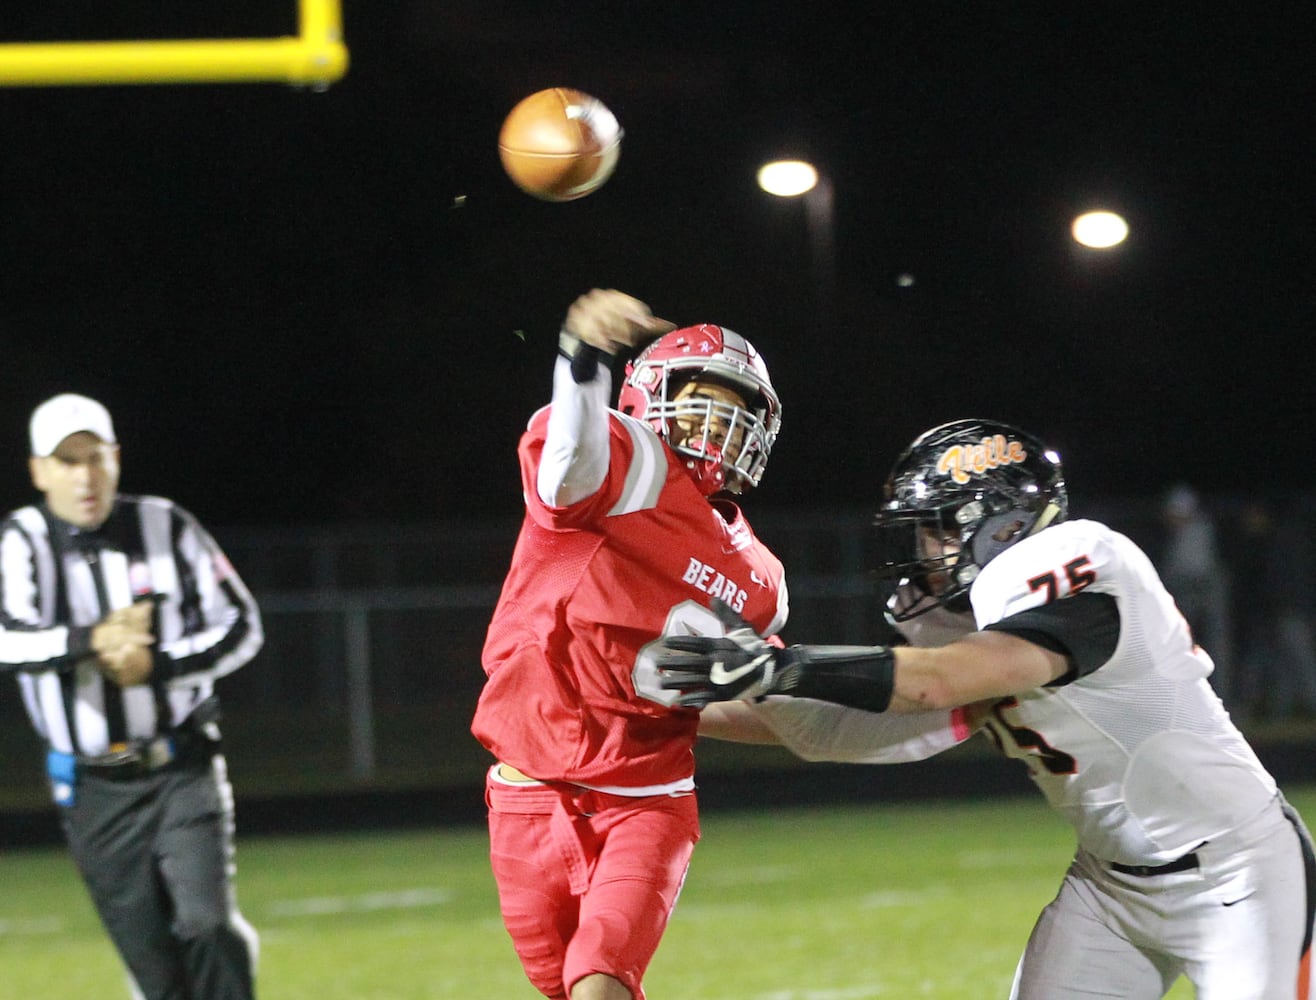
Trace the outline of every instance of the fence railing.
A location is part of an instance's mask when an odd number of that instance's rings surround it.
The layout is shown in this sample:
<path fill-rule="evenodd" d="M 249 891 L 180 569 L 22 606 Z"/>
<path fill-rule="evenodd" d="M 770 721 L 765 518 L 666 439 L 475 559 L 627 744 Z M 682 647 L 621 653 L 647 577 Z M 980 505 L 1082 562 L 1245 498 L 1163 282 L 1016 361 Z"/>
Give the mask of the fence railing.
<path fill-rule="evenodd" d="M 467 782 L 487 764 L 487 756 L 469 734 L 469 723 L 484 677 L 479 660 L 485 632 L 515 541 L 516 521 L 215 531 L 260 604 L 267 637 L 265 649 L 253 663 L 220 682 L 231 768 L 248 792 Z M 828 509 L 754 515 L 755 529 L 786 564 L 791 597 L 790 641 L 877 642 L 888 636 L 868 570 L 872 554 L 867 509 Z M 0 758 L 22 765 L 0 769 L 0 796 L 45 795 L 37 747 L 16 697 L 0 697 Z M 1154 551 L 1159 522 L 1157 501 L 1148 498 L 1083 506 Z M 701 768 L 730 752 L 711 744 L 700 749 Z"/>

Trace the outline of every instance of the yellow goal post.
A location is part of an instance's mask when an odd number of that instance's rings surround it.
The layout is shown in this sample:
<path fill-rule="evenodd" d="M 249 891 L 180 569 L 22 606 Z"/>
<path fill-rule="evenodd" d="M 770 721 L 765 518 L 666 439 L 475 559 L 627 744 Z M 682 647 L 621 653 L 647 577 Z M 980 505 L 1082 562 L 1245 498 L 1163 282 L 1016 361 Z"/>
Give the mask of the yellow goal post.
<path fill-rule="evenodd" d="M 294 37 L 36 43 L 0 43 L 0 87 L 279 82 L 322 89 L 345 75 L 349 56 L 343 40 L 340 0 L 298 0 L 298 35 Z"/>

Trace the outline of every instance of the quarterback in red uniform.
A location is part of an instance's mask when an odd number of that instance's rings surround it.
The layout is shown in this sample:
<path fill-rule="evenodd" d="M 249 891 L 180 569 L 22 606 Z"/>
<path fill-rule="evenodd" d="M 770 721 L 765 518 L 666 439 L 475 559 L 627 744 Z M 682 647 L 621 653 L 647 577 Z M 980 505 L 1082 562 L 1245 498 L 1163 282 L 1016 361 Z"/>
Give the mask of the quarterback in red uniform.
<path fill-rule="evenodd" d="M 533 415 L 518 447 L 527 512 L 482 654 L 487 677 L 471 730 L 497 758 L 487 783 L 492 860 L 503 918 L 529 980 L 547 997 L 577 1000 L 642 1000 L 641 978 L 661 938 L 699 836 L 692 754 L 700 715 L 660 688 L 649 650 L 666 633 L 720 634 L 722 627 L 707 605 L 715 596 L 768 636 L 780 631 L 788 612 L 781 562 L 759 541 L 730 497 L 758 484 L 780 425 L 780 405 L 764 364 L 751 344 L 733 331 L 707 324 L 677 330 L 621 291 L 596 289 L 577 299 L 563 324 L 551 404 Z M 608 361 L 652 340 L 629 365 L 614 410 Z"/>

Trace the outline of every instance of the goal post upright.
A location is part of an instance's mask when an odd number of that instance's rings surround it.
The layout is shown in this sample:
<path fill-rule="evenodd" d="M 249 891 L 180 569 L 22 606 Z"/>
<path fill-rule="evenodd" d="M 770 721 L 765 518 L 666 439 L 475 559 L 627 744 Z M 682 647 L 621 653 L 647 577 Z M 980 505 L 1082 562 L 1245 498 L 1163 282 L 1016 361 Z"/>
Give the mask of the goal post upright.
<path fill-rule="evenodd" d="M 295 37 L 34 43 L 0 43 L 0 87 L 279 82 L 322 89 L 345 75 L 349 56 L 343 40 L 340 0 L 298 0 L 299 33 Z"/>

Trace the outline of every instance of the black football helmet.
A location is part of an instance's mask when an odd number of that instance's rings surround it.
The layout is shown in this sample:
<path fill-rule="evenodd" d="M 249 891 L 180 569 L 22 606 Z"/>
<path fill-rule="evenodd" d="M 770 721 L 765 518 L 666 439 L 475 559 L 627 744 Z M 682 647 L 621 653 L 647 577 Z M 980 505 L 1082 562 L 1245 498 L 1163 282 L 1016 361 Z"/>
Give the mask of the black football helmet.
<path fill-rule="evenodd" d="M 920 435 L 898 459 L 884 487 L 884 500 L 876 515 L 879 578 L 894 584 L 896 597 L 888 611 L 895 622 L 906 621 L 938 606 L 967 610 L 969 589 L 984 565 L 1022 538 L 1066 519 L 1069 503 L 1059 456 L 1032 435 L 1009 425 L 981 419 L 964 419 L 938 426 Z"/>

